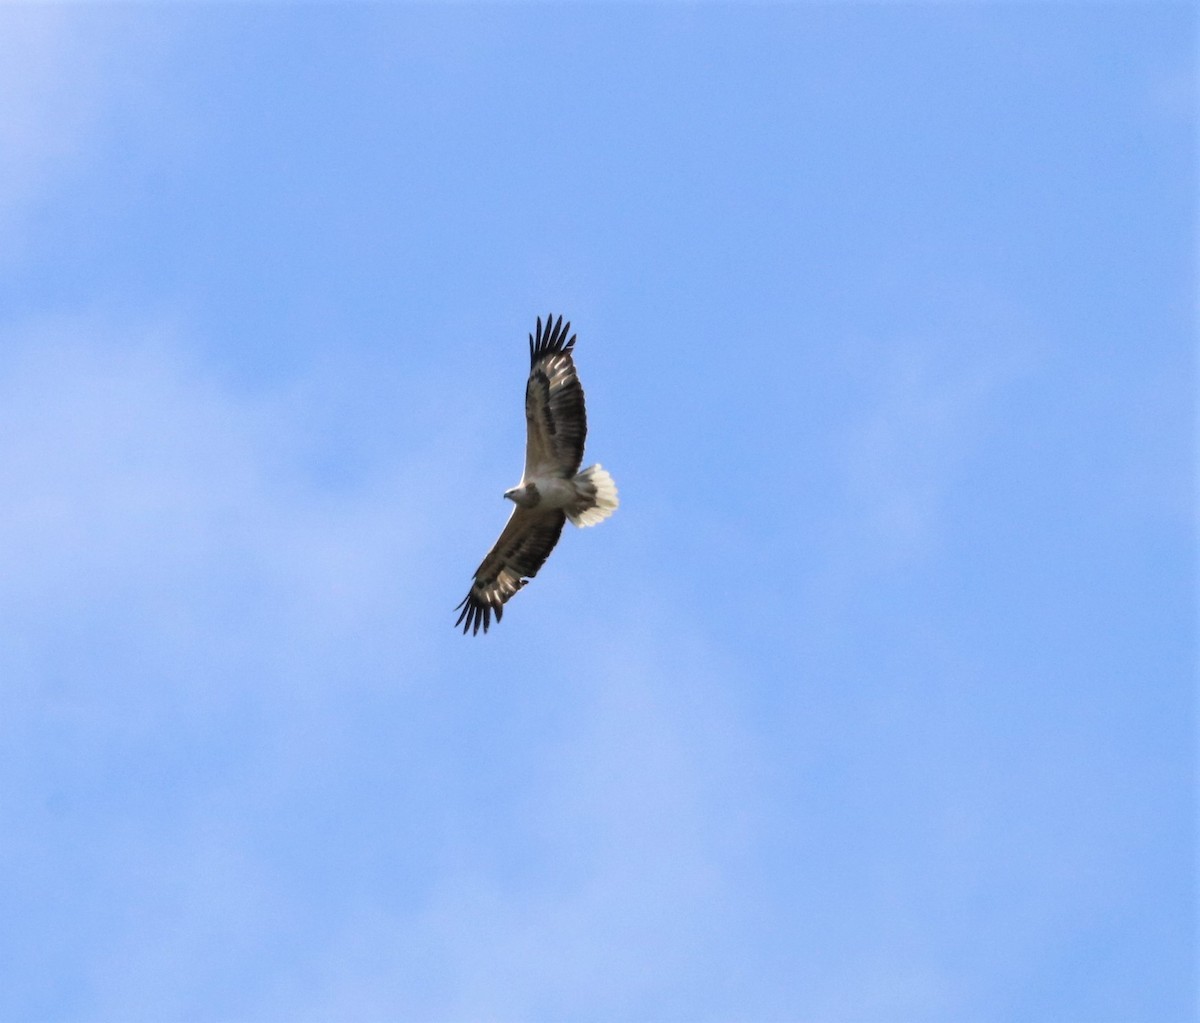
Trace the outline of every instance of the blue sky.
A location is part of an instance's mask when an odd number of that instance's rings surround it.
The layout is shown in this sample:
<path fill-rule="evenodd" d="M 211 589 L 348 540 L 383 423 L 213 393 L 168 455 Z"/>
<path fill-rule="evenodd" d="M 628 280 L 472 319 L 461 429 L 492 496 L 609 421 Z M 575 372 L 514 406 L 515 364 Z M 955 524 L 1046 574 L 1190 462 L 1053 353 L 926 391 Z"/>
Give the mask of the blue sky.
<path fill-rule="evenodd" d="M 1196 1019 L 1195 636 L 1196 13 L 1187 4 L 823 6 L 7 6 L 0 14 L 0 915 L 0 1017 L 12 1021 L 761 1020 L 827 1023 L 1177 1023 Z M 548 310 L 573 320 L 590 415 L 589 453 L 621 486 L 622 509 L 599 529 L 568 532 L 543 571 L 485 639 L 458 635 L 452 610 L 508 514 L 501 495 L 521 473 L 526 334 Z"/>

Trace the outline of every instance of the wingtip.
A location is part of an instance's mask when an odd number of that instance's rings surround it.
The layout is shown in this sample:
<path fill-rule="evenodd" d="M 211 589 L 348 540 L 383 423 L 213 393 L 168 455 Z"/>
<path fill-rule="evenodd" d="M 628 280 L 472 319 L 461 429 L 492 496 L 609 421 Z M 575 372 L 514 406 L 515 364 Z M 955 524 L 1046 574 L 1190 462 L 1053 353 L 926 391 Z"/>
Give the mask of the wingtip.
<path fill-rule="evenodd" d="M 536 364 L 538 360 L 550 353 L 558 352 L 571 353 L 576 341 L 576 335 L 570 335 L 571 323 L 564 320 L 561 314 L 556 317 L 553 313 L 549 313 L 544 321 L 539 315 L 536 320 L 536 333 L 530 336 L 531 366 Z"/>
<path fill-rule="evenodd" d="M 493 612 L 498 623 L 502 616 L 502 606 L 485 603 L 476 598 L 473 593 L 469 593 L 454 610 L 462 609 L 455 623 L 455 628 L 461 626 L 463 634 L 477 635 L 481 629 L 486 634 L 490 626 Z"/>

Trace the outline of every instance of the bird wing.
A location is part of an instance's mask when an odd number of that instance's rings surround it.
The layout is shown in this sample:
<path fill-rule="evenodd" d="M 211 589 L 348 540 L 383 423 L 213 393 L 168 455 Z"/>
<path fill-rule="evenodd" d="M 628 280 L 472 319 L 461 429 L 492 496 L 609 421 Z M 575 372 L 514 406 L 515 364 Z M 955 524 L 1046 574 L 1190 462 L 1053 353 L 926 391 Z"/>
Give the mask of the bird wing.
<path fill-rule="evenodd" d="M 561 315 L 556 322 L 549 316 L 544 329 L 540 317 L 537 321 L 537 334 L 529 337 L 531 366 L 526 392 L 527 446 L 524 475 L 526 479 L 541 475 L 569 478 L 575 475 L 582 461 L 587 428 L 584 395 L 576 373 L 571 353 L 577 337 L 570 335 L 570 322 L 564 325 Z"/>
<path fill-rule="evenodd" d="M 559 539 L 566 517 L 562 509 L 526 509 L 517 507 L 491 550 L 475 572 L 474 581 L 468 594 L 455 610 L 462 609 L 456 624 L 462 624 L 464 633 L 477 633 L 481 627 L 487 632 L 493 611 L 498 622 L 501 618 L 503 606 L 543 565 Z"/>

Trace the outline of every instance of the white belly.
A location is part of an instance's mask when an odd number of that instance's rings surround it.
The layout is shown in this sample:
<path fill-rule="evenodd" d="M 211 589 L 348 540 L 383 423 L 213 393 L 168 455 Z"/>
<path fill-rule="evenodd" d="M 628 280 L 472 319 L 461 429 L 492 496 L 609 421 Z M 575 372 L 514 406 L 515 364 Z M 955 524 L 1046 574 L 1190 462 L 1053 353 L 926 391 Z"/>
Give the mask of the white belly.
<path fill-rule="evenodd" d="M 539 507 L 546 508 L 564 508 L 576 502 L 578 496 L 573 481 L 568 479 L 535 477 L 527 481 L 535 484 L 540 496 Z"/>

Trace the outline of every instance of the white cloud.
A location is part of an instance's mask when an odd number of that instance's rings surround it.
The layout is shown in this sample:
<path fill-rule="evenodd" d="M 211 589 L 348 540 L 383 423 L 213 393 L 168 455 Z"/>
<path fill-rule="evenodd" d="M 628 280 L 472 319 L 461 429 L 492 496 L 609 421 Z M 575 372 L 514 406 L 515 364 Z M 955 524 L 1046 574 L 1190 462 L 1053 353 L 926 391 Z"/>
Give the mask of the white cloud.
<path fill-rule="evenodd" d="M 145 87 L 144 75 L 161 53 L 164 40 L 160 23 L 130 17 L 127 11 L 35 4 L 7 4 L 0 8 L 0 240 L 0 262 L 9 260 L 21 249 L 27 216 L 83 168 L 109 129 L 115 108 L 146 103 L 154 91 Z"/>
<path fill-rule="evenodd" d="M 395 676 L 427 646 L 425 623 L 438 611 L 422 584 L 456 520 L 410 500 L 404 481 L 426 473 L 435 450 L 406 449 L 347 488 L 327 489 L 304 464 L 305 407 L 291 394 L 244 396 L 205 372 L 163 330 L 114 328 L 94 322 L 64 319 L 6 333 L 0 371 L 0 610 L 6 632 L 22 639 L 0 650 L 7 700 L 110 718 L 114 730 L 154 729 L 172 716 L 217 713 L 243 697 L 246 678 L 256 678 L 255 688 L 307 699 L 312 689 Z M 1 730 L 20 719 L 8 713 Z"/>
<path fill-rule="evenodd" d="M 97 107 L 96 87 L 85 42 L 73 29 L 67 9 L 35 5 L 6 6 L 0 13 L 0 215 L 7 215 L 34 196 L 65 162 L 77 155 Z"/>

